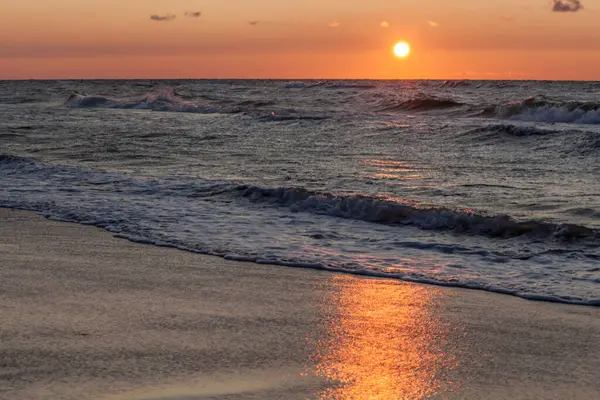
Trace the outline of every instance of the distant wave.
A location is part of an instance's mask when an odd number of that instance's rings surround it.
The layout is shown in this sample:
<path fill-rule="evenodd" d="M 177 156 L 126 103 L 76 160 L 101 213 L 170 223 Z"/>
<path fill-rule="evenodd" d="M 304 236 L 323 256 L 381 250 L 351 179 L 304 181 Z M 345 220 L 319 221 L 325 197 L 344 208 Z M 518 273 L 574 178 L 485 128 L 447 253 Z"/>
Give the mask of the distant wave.
<path fill-rule="evenodd" d="M 422 112 L 455 108 L 464 106 L 463 104 L 451 99 L 447 99 L 431 97 L 425 97 L 421 98 L 410 99 L 396 104 L 385 105 L 378 111 L 384 112 L 403 111 Z"/>
<path fill-rule="evenodd" d="M 276 102 L 272 100 L 248 99 L 230 99 L 226 102 L 204 103 L 200 103 L 187 99 L 170 89 L 164 89 L 150 92 L 140 97 L 126 98 L 114 98 L 97 95 L 87 95 L 79 93 L 73 93 L 66 101 L 67 106 L 78 109 L 96 108 L 142 110 L 185 113 L 222 114 L 242 114 L 254 116 L 263 121 L 274 121 L 307 120 L 315 121 L 327 119 L 326 115 L 299 114 L 295 109 L 280 109 L 276 107 Z"/>
<path fill-rule="evenodd" d="M 542 136 L 560 133 L 562 131 L 540 128 L 533 126 L 527 126 L 507 124 L 493 124 L 473 129 L 466 134 L 487 134 L 491 136 L 512 136 L 516 137 L 537 136 Z"/>
<path fill-rule="evenodd" d="M 485 216 L 472 212 L 431 207 L 417 207 L 411 205 L 374 197 L 356 195 L 352 196 L 340 196 L 330 193 L 319 193 L 300 188 L 270 188 L 248 185 L 241 185 L 235 189 L 253 203 L 264 203 L 288 207 L 293 211 L 309 212 L 356 220 L 393 225 L 410 225 L 429 230 L 450 230 L 460 233 L 475 234 L 499 238 L 509 238 L 528 235 L 544 238 L 577 239 L 586 238 L 592 239 L 600 236 L 599 232 L 589 228 L 573 224 L 554 224 L 541 221 L 517 221 L 507 216 Z"/>
<path fill-rule="evenodd" d="M 472 86 L 472 81 L 466 80 L 453 80 L 449 81 L 443 81 L 439 86 L 439 87 L 444 88 L 457 88 L 468 87 Z"/>
<path fill-rule="evenodd" d="M 531 97 L 521 101 L 487 107 L 482 111 L 481 115 L 491 117 L 524 121 L 552 123 L 600 124 L 600 103 L 592 102 L 563 102 L 550 100 L 544 97 Z"/>
<path fill-rule="evenodd" d="M 358 82 L 350 81 L 290 81 L 292 82 L 287 82 L 280 85 L 280 89 L 310 89 L 314 88 L 337 89 L 372 89 L 377 88 L 377 85 L 369 83 Z"/>
<path fill-rule="evenodd" d="M 173 90 L 166 89 L 148 93 L 140 98 L 129 98 L 119 99 L 96 95 L 88 95 L 77 93 L 72 94 L 67 101 L 67 105 L 72 108 L 100 108 L 123 109 L 134 109 L 158 111 L 180 112 L 191 113 L 219 113 L 218 109 L 211 105 L 207 105 L 197 104 L 184 99 L 176 94 Z"/>
<path fill-rule="evenodd" d="M 377 111 L 382 112 L 400 112 L 404 111 L 413 112 L 448 111 L 455 115 L 463 115 L 467 117 L 482 117 L 529 122 L 586 124 L 600 124 L 600 103 L 594 102 L 564 102 L 552 100 L 542 97 L 531 97 L 524 100 L 486 106 L 463 103 L 453 99 L 425 96 L 418 98 L 410 99 L 398 103 L 382 104 Z"/>

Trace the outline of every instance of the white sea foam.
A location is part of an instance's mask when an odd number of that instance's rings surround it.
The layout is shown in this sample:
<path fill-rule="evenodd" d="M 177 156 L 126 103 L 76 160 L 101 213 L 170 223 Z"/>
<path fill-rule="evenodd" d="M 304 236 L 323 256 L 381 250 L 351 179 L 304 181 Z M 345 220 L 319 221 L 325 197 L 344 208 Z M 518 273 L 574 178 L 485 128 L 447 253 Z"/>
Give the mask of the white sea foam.
<path fill-rule="evenodd" d="M 565 123 L 588 124 L 600 124 L 600 109 L 590 110 L 586 110 L 578 108 L 571 110 L 564 107 L 542 107 L 538 108 L 528 109 L 520 113 L 512 116 L 509 118 L 514 120 L 551 123 Z"/>
<path fill-rule="evenodd" d="M 549 100 L 543 97 L 532 97 L 522 101 L 499 105 L 487 108 L 486 112 L 491 113 L 497 117 L 521 121 L 552 123 L 598 124 L 600 124 L 600 104 L 591 102 L 555 101 Z"/>

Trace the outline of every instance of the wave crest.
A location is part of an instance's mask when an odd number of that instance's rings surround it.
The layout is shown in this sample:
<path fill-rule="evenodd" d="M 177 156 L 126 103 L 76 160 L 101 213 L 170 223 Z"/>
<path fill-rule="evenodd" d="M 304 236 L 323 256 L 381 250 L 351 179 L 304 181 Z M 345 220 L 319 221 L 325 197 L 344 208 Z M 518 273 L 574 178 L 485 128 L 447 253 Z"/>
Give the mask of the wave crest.
<path fill-rule="evenodd" d="M 528 98 L 522 101 L 488 107 L 483 110 L 482 115 L 505 119 L 510 119 L 523 121 L 553 123 L 600 124 L 600 103 L 592 102 L 568 102 L 554 101 L 541 96 Z"/>
<path fill-rule="evenodd" d="M 596 102 L 566 101 L 553 100 L 543 96 L 530 97 L 523 100 L 485 106 L 462 102 L 449 98 L 440 98 L 432 96 L 424 96 L 398 102 L 384 103 L 378 112 L 417 112 L 446 111 L 468 117 L 482 117 L 529 122 L 587 124 L 600 124 L 600 103 Z M 457 84 L 461 82 L 451 82 L 447 84 Z"/>
<path fill-rule="evenodd" d="M 317 121 L 328 119 L 328 115 L 320 115 L 300 114 L 297 110 L 276 108 L 276 101 L 272 100 L 252 99 L 243 98 L 236 101 L 232 100 L 220 105 L 193 102 L 184 98 L 170 88 L 151 92 L 136 98 L 114 98 L 97 95 L 87 95 L 79 93 L 73 93 L 67 100 L 66 105 L 72 108 L 95 108 L 141 110 L 187 113 L 222 114 L 242 114 L 254 116 L 263 121 L 277 121 L 304 120 Z"/>
<path fill-rule="evenodd" d="M 287 207 L 293 212 L 303 212 L 388 225 L 405 226 L 413 226 L 427 230 L 453 231 L 458 234 L 480 235 L 495 238 L 513 238 L 526 235 L 541 239 L 584 240 L 596 241 L 600 236 L 600 231 L 583 226 L 572 224 L 556 224 L 539 220 L 517 221 L 508 216 L 485 216 L 472 211 L 421 205 L 415 202 L 407 200 L 403 202 L 382 197 L 375 197 L 364 195 L 337 195 L 332 193 L 312 191 L 301 187 L 266 187 L 228 182 L 198 180 L 193 182 L 169 184 L 165 182 L 157 186 L 137 188 L 139 193 L 147 191 L 154 194 L 157 189 L 165 196 L 182 196 L 192 198 L 202 198 L 221 196 L 245 200 L 257 205 L 280 207 Z M 10 173 L 18 171 L 43 176 L 65 170 L 66 167 L 47 165 L 29 158 L 0 154 L 0 170 Z M 101 182 L 114 182 L 122 179 L 109 174 L 102 177 Z"/>
<path fill-rule="evenodd" d="M 199 104 L 186 100 L 179 96 L 172 89 L 164 89 L 148 93 L 142 97 L 138 98 L 128 98 L 120 99 L 94 95 L 87 95 L 79 93 L 75 93 L 70 96 L 67 101 L 67 105 L 72 108 L 100 108 L 123 109 L 134 109 L 158 111 L 197 113 L 216 113 L 220 111 L 214 107 L 215 106 Z"/>
<path fill-rule="evenodd" d="M 297 187 L 281 188 L 270 188 L 248 185 L 241 185 L 235 189 L 253 203 L 266 203 L 288 207 L 295 212 L 308 212 L 389 225 L 409 225 L 428 230 L 450 230 L 460 233 L 476 234 L 490 237 L 509 238 L 527 235 L 545 238 L 551 237 L 565 239 L 594 238 L 599 235 L 595 230 L 574 224 L 554 224 L 541 221 L 517 221 L 507 216 L 486 216 L 468 211 L 431 207 L 420 207 L 414 204 L 402 203 L 381 198 L 358 195 L 340 196 L 329 193 L 320 193 Z"/>

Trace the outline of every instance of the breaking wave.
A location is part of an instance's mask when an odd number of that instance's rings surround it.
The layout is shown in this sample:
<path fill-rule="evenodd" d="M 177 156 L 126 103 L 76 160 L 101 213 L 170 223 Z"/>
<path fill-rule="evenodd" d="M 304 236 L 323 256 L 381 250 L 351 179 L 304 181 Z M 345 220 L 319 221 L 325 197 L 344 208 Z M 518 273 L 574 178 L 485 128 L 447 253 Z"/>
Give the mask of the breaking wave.
<path fill-rule="evenodd" d="M 486 106 L 463 103 L 453 99 L 426 96 L 424 97 L 411 99 L 400 102 L 394 102 L 382 105 L 377 111 L 382 112 L 413 112 L 448 111 L 454 114 L 458 113 L 466 117 L 482 117 L 529 122 L 582 124 L 600 124 L 600 103 L 594 102 L 568 102 L 551 100 L 542 96 L 528 98 L 524 100 Z M 450 82 L 457 85 L 461 82 Z"/>
<path fill-rule="evenodd" d="M 282 109 L 276 107 L 276 102 L 272 100 L 241 99 L 237 101 L 232 99 L 218 103 L 201 103 L 187 99 L 170 89 L 165 89 L 148 93 L 140 97 L 130 98 L 113 98 L 104 96 L 75 93 L 70 96 L 66 103 L 69 107 L 78 109 L 83 108 L 95 108 L 141 110 L 146 110 L 164 112 L 213 114 L 241 114 L 253 116 L 262 121 L 281 121 L 304 120 L 318 121 L 329 118 L 324 115 L 301 114 L 297 110 L 288 108 Z"/>
<path fill-rule="evenodd" d="M 408 201 L 403 202 L 386 198 L 363 195 L 338 195 L 333 193 L 312 191 L 301 187 L 266 187 L 230 182 L 199 180 L 186 182 L 155 182 L 151 189 L 153 193 L 163 196 L 174 196 L 194 198 L 202 198 L 225 195 L 255 204 L 289 208 L 293 212 L 303 212 L 381 224 L 400 226 L 412 226 L 427 230 L 453 231 L 458 234 L 482 235 L 493 238 L 512 238 L 526 235 L 542 239 L 563 239 L 567 240 L 600 238 L 600 232 L 594 229 L 574 224 L 557 224 L 536 220 L 518 221 L 508 216 L 487 216 L 468 210 L 455 210 L 446 208 L 422 205 Z M 33 159 L 3 154 L 0 154 L 0 170 L 20 171 L 38 176 L 42 175 L 63 174 L 68 167 L 63 167 L 43 164 Z M 135 188 L 143 184 L 127 177 L 128 185 L 139 193 L 150 189 L 143 186 Z M 111 177 L 109 181 L 122 180 L 127 176 L 122 176 L 118 179 Z"/>
<path fill-rule="evenodd" d="M 538 97 L 531 97 L 522 101 L 487 107 L 483 111 L 480 115 L 484 116 L 523 121 L 551 123 L 600 124 L 600 103 L 592 102 L 563 102 L 550 100 L 542 96 Z"/>
<path fill-rule="evenodd" d="M 132 241 L 250 262 L 316 269 L 499 292 L 531 299 L 579 304 L 600 305 L 594 286 L 598 281 L 593 275 L 597 267 L 598 231 L 573 224 L 554 224 L 541 221 L 517 221 L 505 216 L 486 216 L 467 211 L 422 206 L 413 202 L 358 195 L 337 195 L 333 193 L 311 191 L 300 187 L 263 187 L 226 181 L 211 181 L 191 177 L 139 178 L 124 173 L 43 163 L 31 158 L 0 154 L 0 176 L 5 190 L 0 191 L 0 206 L 37 211 L 49 218 L 96 226 Z M 551 259 L 558 264 L 580 259 L 580 265 L 573 266 L 575 278 L 586 284 L 582 287 L 572 282 L 570 272 L 539 271 Z M 451 231 L 447 234 L 421 235 L 417 229 Z M 354 251 L 360 252 L 360 257 L 353 257 Z"/>
<path fill-rule="evenodd" d="M 381 198 L 360 195 L 340 196 L 330 193 L 321 193 L 295 187 L 283 188 L 270 188 L 248 185 L 241 185 L 235 189 L 252 202 L 289 207 L 294 212 L 309 212 L 344 218 L 391 225 L 407 225 L 429 230 L 449 230 L 459 233 L 474 234 L 497 238 L 511 238 L 526 235 L 542 238 L 575 239 L 592 239 L 600 236 L 596 230 L 575 224 L 556 224 L 540 221 L 517 221 L 508 216 L 485 216 L 469 211 L 430 207 L 420 207 L 413 204 L 398 202 Z"/>
<path fill-rule="evenodd" d="M 133 109 L 172 112 L 197 113 L 219 113 L 218 109 L 211 105 L 199 104 L 186 100 L 176 94 L 173 90 L 166 89 L 158 91 L 151 92 L 139 98 L 129 98 L 119 99 L 96 95 L 88 95 L 77 93 L 72 94 L 67 101 L 67 105 L 72 108 L 99 108 L 122 109 Z"/>

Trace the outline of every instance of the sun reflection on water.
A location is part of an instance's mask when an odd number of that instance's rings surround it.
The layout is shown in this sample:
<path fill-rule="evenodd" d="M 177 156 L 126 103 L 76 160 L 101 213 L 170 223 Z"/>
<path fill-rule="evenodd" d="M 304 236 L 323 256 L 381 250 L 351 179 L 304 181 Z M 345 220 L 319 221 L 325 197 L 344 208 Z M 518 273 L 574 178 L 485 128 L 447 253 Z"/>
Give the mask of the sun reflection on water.
<path fill-rule="evenodd" d="M 436 394 L 440 389 L 451 390 L 445 375 L 456 366 L 455 358 L 444 349 L 448 334 L 435 315 L 432 298 L 437 291 L 417 285 L 340 276 L 331 278 L 335 287 L 328 307 L 335 307 L 332 313 L 335 317 L 328 321 L 328 336 L 319 343 L 315 360 L 318 374 L 332 384 L 317 396 L 322 399 L 422 399 Z"/>
<path fill-rule="evenodd" d="M 365 177 L 370 179 L 398 181 L 398 183 L 405 185 L 409 183 L 419 183 L 421 184 L 414 187 L 426 186 L 425 180 L 428 178 L 424 172 L 428 170 L 428 166 L 414 164 L 407 161 L 403 161 L 387 159 L 365 159 L 361 161 L 367 168 L 363 172 Z"/>

